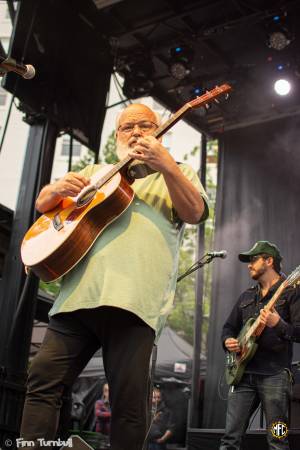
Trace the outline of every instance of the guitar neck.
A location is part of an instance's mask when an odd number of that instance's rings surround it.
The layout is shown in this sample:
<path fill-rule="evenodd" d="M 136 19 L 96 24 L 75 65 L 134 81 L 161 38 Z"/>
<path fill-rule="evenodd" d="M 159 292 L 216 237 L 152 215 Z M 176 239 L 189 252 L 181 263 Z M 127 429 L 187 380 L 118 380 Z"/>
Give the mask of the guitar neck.
<path fill-rule="evenodd" d="M 269 301 L 264 308 L 265 310 L 270 311 L 275 305 L 286 286 L 286 281 L 283 281 Z M 249 340 L 255 333 L 258 328 L 261 324 L 260 319 L 259 315 L 248 331 L 244 337 L 245 342 Z"/>
<path fill-rule="evenodd" d="M 171 116 L 169 120 L 168 120 L 158 128 L 156 130 L 154 133 L 154 137 L 159 138 L 171 128 L 174 124 L 178 122 L 185 113 L 190 109 L 191 109 L 190 105 L 187 103 Z"/>

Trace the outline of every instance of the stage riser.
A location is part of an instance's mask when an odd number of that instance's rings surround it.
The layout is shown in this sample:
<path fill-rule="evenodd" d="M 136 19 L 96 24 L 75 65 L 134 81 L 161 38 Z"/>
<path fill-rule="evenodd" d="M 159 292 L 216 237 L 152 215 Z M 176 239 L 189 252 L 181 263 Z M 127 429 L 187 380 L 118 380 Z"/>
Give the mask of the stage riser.
<path fill-rule="evenodd" d="M 219 450 L 220 440 L 223 434 L 223 430 L 207 430 L 203 431 L 200 429 L 192 429 L 188 430 L 187 439 L 187 450 Z M 247 433 L 244 439 L 243 444 L 243 450 L 251 450 L 255 449 L 260 450 L 268 450 L 268 447 L 265 432 L 261 431 L 256 431 Z M 300 429 L 295 430 L 289 430 L 289 436 L 290 450 L 300 450 Z"/>

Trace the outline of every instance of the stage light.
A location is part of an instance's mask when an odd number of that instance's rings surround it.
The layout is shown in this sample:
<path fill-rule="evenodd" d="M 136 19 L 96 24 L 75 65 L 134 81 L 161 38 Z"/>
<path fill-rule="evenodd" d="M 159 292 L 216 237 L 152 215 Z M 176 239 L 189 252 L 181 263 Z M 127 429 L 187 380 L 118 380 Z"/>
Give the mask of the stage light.
<path fill-rule="evenodd" d="M 135 99 L 143 97 L 149 96 L 154 85 L 153 81 L 146 78 L 144 74 L 140 74 L 134 77 L 126 76 L 124 82 L 122 89 L 124 95 L 129 99 Z"/>
<path fill-rule="evenodd" d="M 169 69 L 172 76 L 177 80 L 183 80 L 190 72 L 189 70 L 183 63 L 179 62 L 175 62 L 170 64 L 170 68 Z"/>
<path fill-rule="evenodd" d="M 190 92 L 190 96 L 193 98 L 199 97 L 205 93 L 205 89 L 200 85 L 196 85 L 192 87 L 192 89 L 188 92 Z"/>
<path fill-rule="evenodd" d="M 288 22 L 289 18 L 286 12 L 282 13 L 284 14 L 279 15 L 275 15 L 271 18 L 270 18 L 266 24 L 267 32 L 268 34 L 267 45 L 271 48 L 275 50 L 280 51 L 284 49 L 291 43 L 294 38 L 290 29 Z"/>
<path fill-rule="evenodd" d="M 199 96 L 203 93 L 203 89 L 200 87 L 194 87 L 192 91 L 195 96 Z"/>
<path fill-rule="evenodd" d="M 270 33 L 268 39 L 268 45 L 269 47 L 279 51 L 284 49 L 285 48 L 290 44 L 291 40 L 289 36 L 287 31 L 282 28 L 277 30 Z"/>
<path fill-rule="evenodd" d="M 137 54 L 119 58 L 116 62 L 115 70 L 125 79 L 122 88 L 123 94 L 129 99 L 134 99 L 149 96 L 153 87 L 154 83 L 152 79 L 154 71 L 151 55 L 147 55 L 140 53 L 135 53 Z"/>
<path fill-rule="evenodd" d="M 191 64 L 194 55 L 194 51 L 192 48 L 185 45 L 178 45 L 170 49 L 170 56 L 171 58 L 169 64 L 169 70 L 173 78 L 177 80 L 182 80 L 192 71 Z"/>
<path fill-rule="evenodd" d="M 289 93 L 291 89 L 291 85 L 289 81 L 285 79 L 278 79 L 274 84 L 274 89 L 277 94 L 281 96 L 285 96 L 285 95 L 289 94 Z"/>

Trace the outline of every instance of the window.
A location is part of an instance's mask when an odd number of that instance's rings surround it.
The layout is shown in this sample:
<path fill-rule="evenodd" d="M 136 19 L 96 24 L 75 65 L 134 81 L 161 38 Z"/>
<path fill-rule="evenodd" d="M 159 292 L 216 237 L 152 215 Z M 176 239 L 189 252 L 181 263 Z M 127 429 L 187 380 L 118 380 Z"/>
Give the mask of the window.
<path fill-rule="evenodd" d="M 69 156 L 70 150 L 70 138 L 69 136 L 65 136 L 63 139 L 62 145 L 61 156 Z M 72 155 L 75 157 L 80 157 L 81 153 L 81 144 L 77 141 L 73 139 L 73 151 Z"/>
<path fill-rule="evenodd" d="M 6 103 L 7 93 L 4 89 L 0 87 L 0 106 L 4 106 Z"/>

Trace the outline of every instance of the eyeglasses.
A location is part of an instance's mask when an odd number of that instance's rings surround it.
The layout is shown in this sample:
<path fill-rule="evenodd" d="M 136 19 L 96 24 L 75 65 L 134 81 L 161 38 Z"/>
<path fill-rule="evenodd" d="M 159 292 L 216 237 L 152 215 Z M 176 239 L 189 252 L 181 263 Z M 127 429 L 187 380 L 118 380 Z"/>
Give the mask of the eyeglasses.
<path fill-rule="evenodd" d="M 251 263 L 253 263 L 260 259 L 262 256 L 263 255 L 257 255 L 253 256 L 250 256 L 249 261 Z"/>
<path fill-rule="evenodd" d="M 258 254 L 260 255 L 255 255 L 250 257 L 249 260 L 250 263 L 253 263 L 260 259 L 260 258 L 267 259 L 271 256 L 270 255 L 262 254 Z"/>
<path fill-rule="evenodd" d="M 136 126 L 138 126 L 141 131 L 145 133 L 147 133 L 153 131 L 156 127 L 157 129 L 158 125 L 150 121 L 139 121 L 141 122 L 133 123 L 125 123 L 119 126 L 118 130 L 122 132 L 123 133 L 131 133 L 135 127 Z"/>

